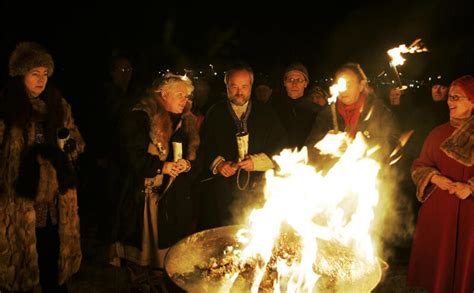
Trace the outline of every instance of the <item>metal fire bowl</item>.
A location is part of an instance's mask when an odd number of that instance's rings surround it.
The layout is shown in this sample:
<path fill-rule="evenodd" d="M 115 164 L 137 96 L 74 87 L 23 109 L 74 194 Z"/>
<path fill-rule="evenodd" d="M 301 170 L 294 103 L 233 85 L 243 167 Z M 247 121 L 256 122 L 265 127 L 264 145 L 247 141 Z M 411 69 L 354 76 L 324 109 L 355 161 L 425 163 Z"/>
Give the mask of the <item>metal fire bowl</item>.
<path fill-rule="evenodd" d="M 189 236 L 181 240 L 169 249 L 165 258 L 165 269 L 168 275 L 175 284 L 188 292 L 218 292 L 220 286 L 211 283 L 193 273 L 198 267 L 203 268 L 208 266 L 210 258 L 214 258 L 219 259 L 227 246 L 236 244 L 237 242 L 234 236 L 244 226 L 237 225 L 233 226 L 226 226 L 202 231 Z M 381 267 L 387 264 L 380 260 L 364 275 L 358 279 L 347 282 L 339 281 L 335 287 L 330 290 L 321 290 L 316 287 L 315 292 L 369 292 L 377 286 L 381 279 L 382 275 L 382 271 Z M 239 290 L 230 290 L 232 291 L 239 292 Z"/>

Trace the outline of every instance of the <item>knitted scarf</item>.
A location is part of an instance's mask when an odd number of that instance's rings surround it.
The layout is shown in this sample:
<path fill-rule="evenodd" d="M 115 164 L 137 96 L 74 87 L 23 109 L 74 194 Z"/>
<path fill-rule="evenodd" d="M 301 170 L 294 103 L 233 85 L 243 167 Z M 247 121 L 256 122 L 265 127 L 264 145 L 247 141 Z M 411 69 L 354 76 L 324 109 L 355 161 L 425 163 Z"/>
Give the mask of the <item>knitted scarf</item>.
<path fill-rule="evenodd" d="M 360 115 L 363 110 L 364 103 L 366 98 L 364 95 L 360 95 L 358 100 L 354 104 L 348 105 L 343 104 L 338 98 L 337 103 L 337 109 L 339 113 L 343 118 L 345 123 L 345 130 L 349 135 L 351 137 L 355 137 L 355 135 Z"/>

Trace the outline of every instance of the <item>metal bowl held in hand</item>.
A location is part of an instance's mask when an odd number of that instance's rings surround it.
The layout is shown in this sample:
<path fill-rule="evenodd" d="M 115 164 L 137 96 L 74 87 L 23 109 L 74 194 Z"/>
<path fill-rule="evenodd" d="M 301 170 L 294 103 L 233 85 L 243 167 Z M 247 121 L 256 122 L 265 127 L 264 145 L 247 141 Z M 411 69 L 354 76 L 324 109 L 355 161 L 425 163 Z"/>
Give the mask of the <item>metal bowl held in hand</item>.
<path fill-rule="evenodd" d="M 251 270 L 237 272 L 239 275 L 229 287 L 225 274 L 231 275 L 237 271 L 224 252 L 231 246 L 238 247 L 238 242 L 235 236 L 242 226 L 226 226 L 198 232 L 180 241 L 170 248 L 165 259 L 165 269 L 168 275 L 175 284 L 188 292 L 250 292 L 252 283 Z M 366 270 L 363 276 L 349 280 L 335 280 L 328 276 L 322 275 L 315 286 L 313 292 L 370 292 L 380 281 L 382 274 L 381 266 L 385 263 L 380 260 Z M 321 245 L 322 254 L 334 253 L 338 248 L 332 245 Z M 273 288 L 268 288 L 260 282 L 260 289 L 264 292 L 273 292 Z M 217 263 L 219 268 L 211 269 Z M 358 262 L 356 265 L 365 265 Z M 341 245 L 341 250 L 345 249 Z"/>

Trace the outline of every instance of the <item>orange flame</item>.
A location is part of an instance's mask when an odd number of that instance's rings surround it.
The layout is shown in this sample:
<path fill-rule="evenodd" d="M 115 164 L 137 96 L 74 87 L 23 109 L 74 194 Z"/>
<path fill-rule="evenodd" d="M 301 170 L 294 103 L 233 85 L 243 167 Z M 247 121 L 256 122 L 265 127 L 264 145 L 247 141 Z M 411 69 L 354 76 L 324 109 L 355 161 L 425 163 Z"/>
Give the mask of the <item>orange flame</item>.
<path fill-rule="evenodd" d="M 414 53 L 427 52 L 428 50 L 427 48 L 423 47 L 423 45 L 421 41 L 421 39 L 417 39 L 408 47 L 404 44 L 398 46 L 387 51 L 388 54 L 392 59 L 390 63 L 393 66 L 403 65 L 406 60 L 406 59 L 401 56 L 402 53 L 409 53 L 413 54 Z"/>
<path fill-rule="evenodd" d="M 258 292 L 268 264 L 273 254 L 273 249 L 279 238 L 283 225 L 288 225 L 298 234 L 301 257 L 297 261 L 278 257 L 275 266 L 279 276 L 273 282 L 273 292 L 313 292 L 324 271 L 336 272 L 338 280 L 361 277 L 377 265 L 374 245 L 370 233 L 371 224 L 374 217 L 374 209 L 379 199 L 377 174 L 380 168 L 379 164 L 368 156 L 368 149 L 362 134 L 358 133 L 352 141 L 348 141 L 345 132 L 326 136 L 317 146 L 327 152 L 339 157 L 339 161 L 324 175 L 320 172 L 315 172 L 313 167 L 306 164 L 307 152 L 305 148 L 299 152 L 286 149 L 280 155 L 272 157 L 280 167 L 280 172 L 266 171 L 265 203 L 264 208 L 253 210 L 249 218 L 249 228 L 240 230 L 237 236 L 241 244 L 242 250 L 233 252 L 244 264 L 251 262 L 256 263 L 251 292 Z M 333 260 L 324 254 L 319 241 L 339 243 L 360 261 L 356 263 L 342 258 L 339 261 L 347 263 L 347 269 L 336 268 Z M 237 274 L 226 276 L 231 284 L 236 280 Z M 315 266 L 319 268 L 316 273 Z"/>

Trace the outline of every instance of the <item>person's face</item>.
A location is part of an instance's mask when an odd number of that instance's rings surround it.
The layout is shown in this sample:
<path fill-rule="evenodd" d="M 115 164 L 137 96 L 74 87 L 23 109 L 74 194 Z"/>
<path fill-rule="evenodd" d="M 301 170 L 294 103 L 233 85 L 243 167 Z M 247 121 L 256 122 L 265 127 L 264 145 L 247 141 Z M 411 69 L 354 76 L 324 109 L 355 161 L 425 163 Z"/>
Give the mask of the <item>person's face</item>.
<path fill-rule="evenodd" d="M 314 103 L 321 106 L 325 106 L 327 104 L 327 100 L 320 94 L 314 94 L 313 93 L 312 98 L 313 103 Z"/>
<path fill-rule="evenodd" d="M 25 74 L 24 79 L 24 83 L 29 94 L 33 97 L 38 97 L 44 90 L 48 80 L 48 68 L 44 67 L 35 67 L 30 70 Z"/>
<path fill-rule="evenodd" d="M 397 88 L 394 88 L 390 89 L 389 97 L 390 101 L 390 104 L 396 106 L 400 105 L 401 91 L 401 90 Z"/>
<path fill-rule="evenodd" d="M 335 79 L 335 80 L 339 80 L 342 76 L 346 81 L 346 90 L 340 93 L 338 98 L 343 104 L 347 105 L 351 105 L 357 102 L 359 98 L 359 96 L 363 90 L 366 82 L 365 80 L 359 80 L 356 74 L 350 70 L 345 70 L 340 72 L 339 72 Z"/>
<path fill-rule="evenodd" d="M 164 101 L 165 110 L 172 113 L 179 114 L 183 112 L 188 100 L 187 89 L 184 83 L 178 83 L 169 90 L 170 91 L 163 92 L 161 96 Z"/>
<path fill-rule="evenodd" d="M 284 83 L 287 93 L 288 96 L 293 99 L 297 99 L 303 96 L 304 95 L 304 91 L 308 84 L 308 82 L 303 74 L 299 71 L 290 71 L 286 76 Z"/>
<path fill-rule="evenodd" d="M 466 118 L 471 116 L 473 105 L 468 97 L 461 87 L 455 85 L 450 88 L 448 97 L 448 101 L 447 101 L 450 113 L 450 118 Z"/>
<path fill-rule="evenodd" d="M 131 79 L 133 71 L 133 68 L 129 60 L 125 58 L 119 58 L 115 63 L 112 72 L 112 77 L 114 81 L 115 84 L 119 86 L 123 89 L 127 88 Z"/>
<path fill-rule="evenodd" d="M 431 90 L 432 92 L 432 97 L 433 101 L 439 101 L 446 100 L 448 91 L 448 87 L 447 87 L 443 85 L 442 85 L 437 84 L 433 85 Z"/>
<path fill-rule="evenodd" d="M 262 84 L 262 85 L 257 86 L 255 90 L 256 98 L 260 101 L 264 103 L 265 103 L 269 100 L 272 93 L 272 89 L 269 86 L 265 85 Z"/>
<path fill-rule="evenodd" d="M 250 98 L 252 86 L 251 81 L 251 77 L 250 73 L 244 70 L 234 72 L 228 79 L 227 86 L 227 94 L 228 98 L 233 104 L 241 106 L 248 102 Z"/>

